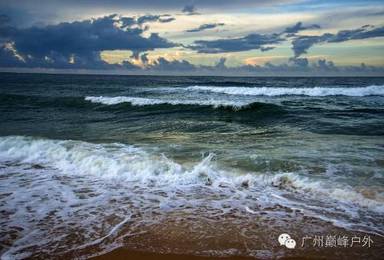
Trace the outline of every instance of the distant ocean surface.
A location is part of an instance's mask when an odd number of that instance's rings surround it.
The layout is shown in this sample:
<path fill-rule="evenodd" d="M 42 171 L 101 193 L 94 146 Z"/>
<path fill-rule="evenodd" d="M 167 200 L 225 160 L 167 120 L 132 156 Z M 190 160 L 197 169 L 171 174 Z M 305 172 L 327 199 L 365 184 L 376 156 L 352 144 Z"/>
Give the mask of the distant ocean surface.
<path fill-rule="evenodd" d="M 54 256 L 71 257 L 89 257 L 123 246 L 133 250 L 218 256 L 239 255 L 271 258 L 293 254 L 283 252 L 275 240 L 278 235 L 285 232 L 294 237 L 321 234 L 368 234 L 380 239 L 384 236 L 384 78 L 252 78 L 72 75 L 22 74 L 0 73 L 0 254 L 5 259 Z M 306 255 L 305 249 L 296 254 Z"/>

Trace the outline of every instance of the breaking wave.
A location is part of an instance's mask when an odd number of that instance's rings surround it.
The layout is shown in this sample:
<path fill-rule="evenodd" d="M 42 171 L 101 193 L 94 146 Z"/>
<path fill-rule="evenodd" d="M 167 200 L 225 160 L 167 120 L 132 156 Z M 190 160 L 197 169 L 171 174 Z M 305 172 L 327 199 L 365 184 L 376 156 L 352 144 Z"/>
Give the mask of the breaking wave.
<path fill-rule="evenodd" d="M 239 187 L 258 185 L 262 184 L 284 190 L 292 190 L 311 193 L 315 195 L 321 194 L 326 195 L 332 194 L 334 199 L 344 202 L 350 202 L 375 211 L 384 212 L 384 199 L 377 195 L 377 200 L 365 197 L 349 186 L 337 186 L 329 182 L 315 181 L 295 173 L 275 174 L 242 174 L 235 169 L 220 169 L 212 160 L 215 155 L 211 154 L 192 167 L 186 167 L 168 158 L 162 154 L 156 155 L 134 146 L 116 143 L 110 144 L 96 144 L 80 141 L 49 140 L 18 136 L 0 137 L 0 160 L 5 161 L 9 160 L 38 165 L 48 166 L 57 169 L 66 174 L 77 175 L 89 175 L 101 178 L 115 178 L 124 179 L 128 181 L 151 182 L 168 185 L 173 184 L 179 185 L 190 184 L 206 184 L 218 187 L 223 183 Z"/>
<path fill-rule="evenodd" d="M 351 187 L 345 184 L 339 183 L 333 183 L 330 181 L 318 181 L 312 180 L 307 177 L 301 176 L 297 174 L 293 173 L 283 173 L 281 174 L 277 174 L 268 178 L 268 181 L 271 185 L 280 189 L 285 189 L 295 191 L 300 191 L 304 193 L 308 192 L 312 194 L 315 194 L 325 199 L 328 198 L 336 199 L 338 201 L 342 203 L 352 203 L 359 206 L 368 208 L 375 211 L 380 212 L 384 212 L 384 194 L 376 194 L 375 199 L 365 197 L 360 193 L 356 191 Z"/>
<path fill-rule="evenodd" d="M 177 99 L 173 100 L 169 99 L 168 100 L 164 99 L 145 98 L 124 96 L 110 97 L 105 97 L 101 96 L 97 97 L 93 96 L 87 96 L 84 100 L 92 102 L 107 105 L 115 105 L 123 103 L 129 103 L 134 106 L 146 106 L 166 104 L 171 105 L 191 105 L 208 106 L 212 106 L 215 108 L 221 107 L 225 107 L 242 108 L 252 104 L 252 102 L 241 102 L 211 99 L 203 100 L 181 100 Z"/>
<path fill-rule="evenodd" d="M 360 87 L 322 87 L 300 88 L 267 87 L 225 87 L 203 86 L 192 86 L 187 88 L 188 90 L 193 91 L 199 91 L 219 93 L 234 95 L 264 96 L 280 96 L 291 95 L 314 96 L 353 96 L 357 97 L 379 95 L 381 96 L 384 95 L 384 86 L 380 86 L 372 85 L 374 86 Z"/>

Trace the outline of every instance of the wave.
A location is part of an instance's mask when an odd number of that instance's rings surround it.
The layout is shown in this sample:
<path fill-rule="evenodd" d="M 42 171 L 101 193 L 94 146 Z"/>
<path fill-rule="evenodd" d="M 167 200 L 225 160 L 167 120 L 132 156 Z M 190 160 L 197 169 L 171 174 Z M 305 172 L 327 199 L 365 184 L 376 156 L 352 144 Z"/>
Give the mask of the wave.
<path fill-rule="evenodd" d="M 163 160 L 154 160 L 152 164 L 148 162 L 150 159 L 145 152 L 132 146 L 117 144 L 108 146 L 78 141 L 66 141 L 56 140 L 36 139 L 28 137 L 16 136 L 11 137 L 0 138 L 0 158 L 7 160 L 16 160 L 24 163 L 41 164 L 58 169 L 64 173 L 72 173 L 86 175 L 95 175 L 101 177 L 127 177 L 128 172 L 130 177 L 139 176 L 143 178 L 146 173 L 153 174 L 157 171 L 167 172 L 161 166 Z M 170 168 L 166 163 L 162 166 Z"/>
<path fill-rule="evenodd" d="M 215 108 L 228 107 L 235 109 L 240 109 L 245 108 L 253 104 L 255 102 L 246 102 L 214 99 L 198 100 L 199 99 L 193 100 L 165 99 L 147 98 L 123 96 L 110 97 L 96 96 L 76 97 L 63 97 L 31 96 L 16 94 L 0 94 L 0 101 L 3 105 L 7 104 L 11 105 L 22 106 L 26 104 L 40 106 L 48 106 L 79 107 L 93 107 L 90 103 L 108 105 L 116 105 L 126 103 L 128 103 L 133 106 L 144 106 L 167 105 L 175 106 L 180 105 L 210 106 Z M 88 100 L 89 102 L 83 102 Z"/>
<path fill-rule="evenodd" d="M 165 105 L 188 105 L 207 106 L 211 106 L 215 108 L 224 107 L 230 107 L 236 109 L 240 109 L 245 108 L 251 105 L 256 102 L 246 102 L 223 100 L 214 99 L 200 100 L 181 100 L 177 99 L 173 100 L 169 99 L 160 99 L 148 98 L 134 97 L 124 96 L 110 97 L 98 96 L 100 97 L 92 96 L 88 96 L 84 99 L 93 103 L 98 103 L 106 105 L 115 105 L 125 103 L 129 103 L 133 106 L 142 106 Z"/>
<path fill-rule="evenodd" d="M 124 179 L 128 181 L 153 181 L 170 183 L 175 181 L 184 183 L 195 182 L 195 177 L 202 177 L 199 172 L 209 172 L 210 176 L 218 174 L 206 167 L 213 156 L 212 154 L 203 160 L 194 167 L 190 169 L 186 169 L 181 165 L 174 162 L 163 155 L 154 155 L 134 146 L 119 143 L 105 144 L 96 144 L 80 141 L 43 139 L 20 136 L 10 136 L 8 137 L 0 137 L 0 157 L 1 161 L 14 161 L 36 165 L 42 165 L 36 168 L 49 167 L 60 170 L 64 174 L 90 176 L 107 179 L 115 178 Z"/>
<path fill-rule="evenodd" d="M 384 212 L 384 203 L 379 196 L 375 199 L 365 197 L 351 187 L 344 185 L 340 186 L 332 182 L 316 181 L 295 173 L 273 174 L 259 174 L 253 173 L 243 174 L 235 169 L 222 169 L 212 161 L 215 155 L 211 154 L 198 163 L 191 167 L 186 167 L 168 158 L 164 154 L 159 155 L 153 154 L 135 146 L 117 143 L 109 144 L 95 144 L 81 141 L 38 139 L 30 137 L 18 136 L 0 137 L 0 161 L 15 161 L 51 167 L 59 170 L 65 174 L 76 175 L 89 175 L 100 178 L 119 178 L 128 181 L 153 182 L 169 185 L 174 184 L 178 185 L 197 184 L 211 185 L 218 188 L 224 183 L 238 189 L 248 187 L 263 185 L 281 190 L 293 191 L 305 194 L 322 195 L 326 197 L 332 194 L 332 199 L 341 202 L 352 203 L 374 211 Z"/>
<path fill-rule="evenodd" d="M 266 87 L 226 87 L 204 86 L 191 86 L 186 88 L 187 90 L 194 91 L 199 91 L 219 93 L 234 95 L 263 96 L 284 96 L 288 95 L 309 96 L 319 97 L 326 96 L 351 96 L 358 97 L 379 95 L 380 96 L 384 96 L 384 86 L 380 86 L 372 85 L 374 86 L 360 87 L 322 87 L 300 88 Z"/>
<path fill-rule="evenodd" d="M 335 199 L 340 202 L 348 203 L 352 203 L 360 206 L 372 209 L 378 212 L 384 212 L 384 197 L 383 199 L 379 193 L 375 199 L 366 198 L 360 193 L 356 191 L 351 187 L 345 184 L 341 184 L 324 181 L 312 180 L 307 177 L 301 176 L 297 174 L 293 173 L 283 173 L 281 174 L 277 174 L 273 176 L 269 176 L 268 181 L 271 185 L 278 188 L 296 191 L 307 192 L 319 195 L 325 198 L 330 198 Z"/>
<path fill-rule="evenodd" d="M 164 99 L 146 98 L 123 96 L 114 97 L 92 96 L 67 96 L 61 97 L 39 96 L 35 95 L 31 96 L 16 94 L 0 94 L 0 102 L 3 107 L 17 109 L 33 108 L 54 109 L 62 108 L 68 110 L 75 109 L 84 113 L 91 113 L 94 111 L 108 111 L 112 113 L 132 113 L 133 116 L 137 111 L 142 116 L 146 115 L 150 116 L 165 113 L 174 113 L 174 117 L 179 117 L 186 113 L 191 117 L 191 114 L 199 116 L 203 115 L 210 116 L 214 116 L 214 120 L 233 120 L 231 121 L 247 124 L 258 124 L 267 123 L 271 120 L 284 117 L 287 112 L 279 105 L 270 103 L 246 101 L 235 101 L 219 99 L 194 99 L 190 100 L 186 99 Z"/>
<path fill-rule="evenodd" d="M 157 113 L 160 111 L 174 112 L 179 114 L 185 112 L 189 113 L 206 114 L 214 116 L 216 120 L 230 120 L 246 124 L 262 124 L 277 118 L 284 118 L 287 113 L 280 105 L 276 104 L 250 101 L 234 101 L 218 99 L 193 100 L 173 99 L 163 99 L 143 98 L 123 96 L 113 97 L 97 97 L 89 96 L 84 99 L 93 104 L 101 104 L 106 107 L 100 107 L 97 109 L 119 111 L 135 111 L 140 110 L 141 112 L 152 113 Z"/>

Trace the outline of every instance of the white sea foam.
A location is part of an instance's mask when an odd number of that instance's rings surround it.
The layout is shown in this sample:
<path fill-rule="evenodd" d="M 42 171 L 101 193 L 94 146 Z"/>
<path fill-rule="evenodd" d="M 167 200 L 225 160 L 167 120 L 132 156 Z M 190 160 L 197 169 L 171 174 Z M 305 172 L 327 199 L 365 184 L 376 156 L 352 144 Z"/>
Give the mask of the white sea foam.
<path fill-rule="evenodd" d="M 96 144 L 82 141 L 55 140 L 17 136 L 0 137 L 0 191 L 3 196 L 0 202 L 0 210 L 7 213 L 2 220 L 2 227 L 18 234 L 17 239 L 12 242 L 12 246 L 3 253 L 2 257 L 14 259 L 22 258 L 38 248 L 51 248 L 56 251 L 58 241 L 73 249 L 81 250 L 90 247 L 99 247 L 103 250 L 116 239 L 143 231 L 134 227 L 155 224 L 154 212 L 159 215 L 173 209 L 192 210 L 187 214 L 194 214 L 194 208 L 203 207 L 223 214 L 237 208 L 240 214 L 258 214 L 258 207 L 272 208 L 276 205 L 282 205 L 299 210 L 307 215 L 333 222 L 337 225 L 348 227 L 352 220 L 369 232 L 376 232 L 375 224 L 368 223 L 372 215 L 368 215 L 366 224 L 360 214 L 382 214 L 383 210 L 383 200 L 367 198 L 346 184 L 342 186 L 332 181 L 316 180 L 294 173 L 268 174 L 244 173 L 239 170 L 220 167 L 212 154 L 193 164 L 182 164 L 143 148 L 117 143 Z M 65 235 L 69 233 L 76 234 L 75 238 Z"/>
<path fill-rule="evenodd" d="M 132 146 L 119 144 L 109 145 L 92 144 L 85 142 L 36 139 L 15 136 L 17 137 L 0 138 L 0 158 L 20 161 L 21 163 L 43 164 L 58 169 L 64 173 L 69 174 L 92 175 L 103 178 L 119 177 L 120 178 L 130 178 L 130 180 L 135 180 L 144 179 L 150 176 L 155 176 L 160 173 L 165 174 L 176 174 L 180 172 L 180 166 L 163 156 L 154 157 L 140 149 Z"/>
<path fill-rule="evenodd" d="M 0 157 L 1 161 L 16 161 L 23 163 L 42 165 L 54 168 L 60 170 L 63 174 L 93 176 L 99 178 L 105 178 L 109 179 L 114 178 L 123 179 L 127 181 L 155 181 L 159 183 L 173 184 L 187 184 L 199 182 L 204 183 L 224 179 L 228 177 L 224 171 L 220 171 L 214 168 L 211 162 L 214 155 L 210 154 L 200 162 L 192 167 L 186 167 L 171 160 L 162 154 L 158 155 L 149 153 L 139 148 L 130 145 L 118 144 L 95 144 L 79 141 L 69 141 L 39 139 L 17 136 L 0 137 Z"/>
<path fill-rule="evenodd" d="M 154 155 L 134 146 L 119 144 L 95 144 L 79 141 L 68 141 L 37 139 L 18 136 L 0 137 L 0 160 L 16 160 L 23 163 L 41 164 L 58 169 L 66 174 L 77 175 L 92 175 L 99 178 L 117 178 L 129 181 L 155 181 L 168 184 L 190 184 L 194 183 L 209 184 L 216 186 L 226 186 L 241 187 L 244 183 L 248 185 L 264 183 L 275 187 L 319 194 L 332 195 L 333 199 L 346 202 L 351 202 L 370 209 L 384 212 L 384 202 L 366 198 L 351 187 L 345 185 L 341 186 L 331 182 L 315 181 L 295 173 L 276 174 L 272 175 L 248 174 L 240 174 L 232 169 L 220 170 L 212 160 L 215 155 L 211 154 L 192 167 L 187 167 L 175 162 L 163 155 Z"/>
<path fill-rule="evenodd" d="M 355 190 L 351 187 L 345 184 L 330 181 L 326 181 L 312 180 L 307 177 L 301 176 L 297 174 L 293 173 L 284 173 L 282 174 L 276 174 L 267 178 L 268 182 L 272 184 L 273 186 L 285 189 L 299 191 L 305 193 L 315 194 L 320 197 L 332 200 L 335 200 L 339 202 L 350 203 L 357 205 L 361 207 L 373 210 L 377 212 L 384 212 L 384 201 L 379 195 L 374 199 L 366 198 L 360 193 Z"/>
<path fill-rule="evenodd" d="M 222 106 L 227 107 L 240 108 L 244 107 L 248 105 L 253 102 L 245 102 L 225 100 L 211 99 L 181 100 L 183 99 L 166 99 L 146 98 L 123 96 L 110 97 L 98 96 L 99 97 L 94 96 L 88 96 L 84 99 L 93 103 L 98 103 L 106 105 L 114 105 L 122 103 L 129 103 L 134 106 L 146 106 L 163 104 L 176 105 L 189 105 L 212 106 L 216 108 Z"/>
<path fill-rule="evenodd" d="M 380 86 L 372 85 L 374 86 L 360 87 L 322 87 L 300 88 L 271 87 L 226 87 L 204 86 L 192 86 L 187 88 L 187 90 L 194 91 L 201 91 L 227 94 L 234 95 L 262 96 L 277 96 L 292 95 L 315 96 L 354 96 L 358 97 L 376 95 L 384 95 L 384 86 Z"/>

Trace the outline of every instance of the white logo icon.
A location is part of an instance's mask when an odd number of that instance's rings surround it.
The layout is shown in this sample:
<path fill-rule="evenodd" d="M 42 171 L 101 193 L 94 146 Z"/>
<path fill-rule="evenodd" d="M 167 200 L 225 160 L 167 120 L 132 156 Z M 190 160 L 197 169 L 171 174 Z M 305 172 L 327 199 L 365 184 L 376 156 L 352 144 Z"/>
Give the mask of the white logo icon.
<path fill-rule="evenodd" d="M 281 246 L 284 245 L 288 248 L 290 249 L 294 249 L 296 246 L 296 242 L 295 240 L 291 238 L 289 234 L 284 233 L 279 235 L 278 240 Z"/>

